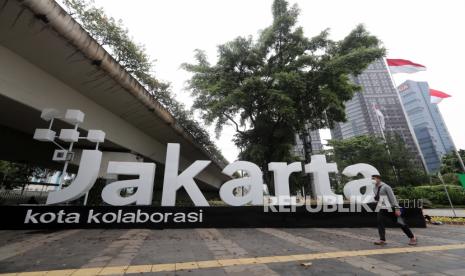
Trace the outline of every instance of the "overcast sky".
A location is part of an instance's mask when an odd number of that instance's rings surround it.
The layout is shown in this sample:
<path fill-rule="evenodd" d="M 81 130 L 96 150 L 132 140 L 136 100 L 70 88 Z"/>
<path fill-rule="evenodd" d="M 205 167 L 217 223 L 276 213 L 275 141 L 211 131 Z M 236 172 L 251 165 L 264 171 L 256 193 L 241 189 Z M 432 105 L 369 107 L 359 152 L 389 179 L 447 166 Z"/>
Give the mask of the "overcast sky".
<path fill-rule="evenodd" d="M 313 36 L 326 28 L 330 28 L 332 39 L 340 39 L 347 35 L 358 23 L 363 23 L 369 31 L 380 38 L 388 50 L 388 57 L 408 59 L 426 66 L 428 71 L 415 74 L 394 76 L 398 85 L 405 79 L 428 81 L 431 87 L 448 93 L 453 96 L 441 102 L 439 106 L 457 148 L 465 148 L 465 69 L 465 41 L 463 28 L 465 24 L 465 0 L 434 1 L 418 0 L 387 0 L 383 1 L 367 0 L 335 0 L 305 1 L 290 1 L 290 4 L 297 3 L 301 10 L 299 22 L 307 36 Z M 205 50 L 211 63 L 216 62 L 216 46 L 231 40 L 238 36 L 257 35 L 258 31 L 268 26 L 272 21 L 271 10 L 272 0 L 163 0 L 96 0 L 95 5 L 104 8 L 108 15 L 122 20 L 136 42 L 144 44 L 149 55 L 156 60 L 154 70 L 159 79 L 170 82 L 177 99 L 190 107 L 192 100 L 185 88 L 185 81 L 189 79 L 189 74 L 180 69 L 180 63 L 193 61 L 193 50 L 198 49 Z M 236 159 L 238 151 L 231 141 L 233 129 L 228 127 L 216 143 L 230 162 Z M 328 131 L 322 131 L 322 138 L 330 139 Z"/>

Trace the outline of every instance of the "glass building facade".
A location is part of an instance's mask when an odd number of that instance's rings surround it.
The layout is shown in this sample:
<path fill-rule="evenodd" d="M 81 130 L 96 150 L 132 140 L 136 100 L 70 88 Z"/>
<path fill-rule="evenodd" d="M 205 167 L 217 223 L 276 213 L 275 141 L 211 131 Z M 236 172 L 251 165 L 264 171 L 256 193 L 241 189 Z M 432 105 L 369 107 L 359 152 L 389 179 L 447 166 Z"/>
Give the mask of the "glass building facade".
<path fill-rule="evenodd" d="M 356 93 L 352 99 L 346 103 L 346 112 L 347 122 L 339 123 L 331 130 L 332 139 L 346 139 L 363 135 L 376 135 L 381 136 L 382 131 L 376 114 L 374 109 L 374 105 L 383 113 L 385 121 L 385 133 L 397 133 L 405 142 L 407 147 L 414 155 L 414 159 L 420 166 L 422 163 L 422 157 L 415 140 L 415 136 L 410 129 L 397 92 L 392 82 L 387 68 L 383 59 L 379 59 L 368 66 L 367 69 L 358 76 L 352 78 L 353 82 L 362 87 L 362 91 Z"/>
<path fill-rule="evenodd" d="M 413 128 L 417 138 L 429 172 L 437 172 L 440 167 L 442 156 L 456 149 L 437 105 L 430 102 L 429 87 L 427 82 L 417 82 L 408 80 L 404 82 L 398 87 L 404 107 L 407 113 L 409 121 Z"/>

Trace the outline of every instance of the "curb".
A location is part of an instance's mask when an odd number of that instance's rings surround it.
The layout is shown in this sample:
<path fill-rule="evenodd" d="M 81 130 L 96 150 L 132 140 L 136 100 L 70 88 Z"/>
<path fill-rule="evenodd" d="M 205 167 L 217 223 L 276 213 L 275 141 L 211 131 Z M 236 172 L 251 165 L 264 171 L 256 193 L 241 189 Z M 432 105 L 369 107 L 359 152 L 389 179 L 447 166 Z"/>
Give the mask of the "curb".
<path fill-rule="evenodd" d="M 444 225 L 465 225 L 465 222 L 452 222 L 448 221 L 450 222 L 439 221 Z M 427 224 L 431 225 L 435 225 L 434 224 L 427 222 Z"/>

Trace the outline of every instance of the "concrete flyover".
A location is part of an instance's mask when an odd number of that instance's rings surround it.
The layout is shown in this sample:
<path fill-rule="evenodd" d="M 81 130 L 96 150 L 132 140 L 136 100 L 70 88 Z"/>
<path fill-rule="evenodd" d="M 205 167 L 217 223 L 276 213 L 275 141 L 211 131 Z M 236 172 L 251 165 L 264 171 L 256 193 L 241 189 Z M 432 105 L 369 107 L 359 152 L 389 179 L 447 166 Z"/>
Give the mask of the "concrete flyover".
<path fill-rule="evenodd" d="M 32 141 L 34 128 L 47 128 L 47 122 L 40 120 L 40 111 L 45 108 L 72 109 L 80 109 L 86 114 L 84 123 L 80 125 L 80 131 L 85 132 L 90 129 L 102 129 L 106 134 L 106 141 L 102 146 L 103 151 L 125 153 L 162 165 L 157 170 L 157 175 L 162 174 L 162 166 L 165 161 L 166 142 L 181 143 L 181 152 L 180 171 L 196 160 L 213 160 L 207 169 L 198 176 L 202 187 L 206 189 L 217 189 L 226 178 L 221 172 L 224 164 L 199 144 L 177 124 L 175 119 L 149 93 L 140 83 L 121 67 L 111 55 L 100 45 L 62 8 L 52 0 L 0 0 L 0 159 L 4 160 L 33 162 L 50 167 L 59 167 L 50 161 L 53 150 L 52 145 Z M 63 120 L 56 124 L 57 128 L 69 127 Z"/>

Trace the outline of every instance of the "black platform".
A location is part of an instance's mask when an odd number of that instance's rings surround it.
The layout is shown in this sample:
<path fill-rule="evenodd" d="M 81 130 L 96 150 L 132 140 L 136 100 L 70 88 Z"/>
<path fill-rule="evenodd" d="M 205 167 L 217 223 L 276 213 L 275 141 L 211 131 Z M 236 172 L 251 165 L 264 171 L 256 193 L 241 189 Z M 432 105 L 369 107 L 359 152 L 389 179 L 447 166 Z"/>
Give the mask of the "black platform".
<path fill-rule="evenodd" d="M 337 228 L 376 227 L 376 213 L 364 211 L 360 212 L 308 212 L 304 206 L 296 207 L 295 212 L 265 212 L 263 206 L 219 207 L 167 207 L 145 206 L 123 206 L 119 207 L 113 206 L 0 206 L 0 229 L 64 229 L 87 228 L 150 228 L 154 229 L 175 228 L 241 228 L 264 227 L 284 227 L 288 228 L 313 227 L 324 227 Z M 402 215 L 410 227 L 426 227 L 421 208 L 405 208 Z M 58 216 L 61 212 L 63 218 L 69 218 L 60 221 Z M 144 221 L 148 216 L 152 216 L 153 220 Z M 139 222 L 132 220 L 139 214 Z M 28 211 L 30 215 L 26 223 Z M 395 226 L 391 223 L 388 227 Z"/>

